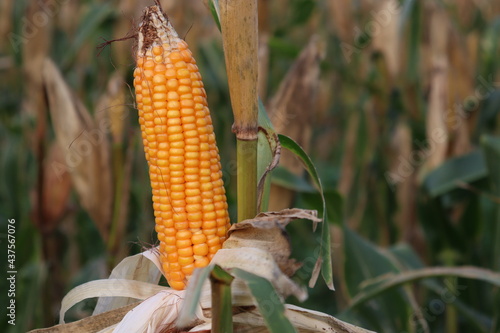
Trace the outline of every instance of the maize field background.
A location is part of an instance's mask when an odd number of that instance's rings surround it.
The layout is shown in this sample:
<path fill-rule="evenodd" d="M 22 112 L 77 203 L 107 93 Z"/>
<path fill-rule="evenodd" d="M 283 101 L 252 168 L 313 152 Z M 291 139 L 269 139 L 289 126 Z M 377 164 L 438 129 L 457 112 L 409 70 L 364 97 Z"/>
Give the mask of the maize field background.
<path fill-rule="evenodd" d="M 493 0 L 259 0 L 259 93 L 277 132 L 291 136 L 307 151 L 317 168 L 325 190 L 332 241 L 333 274 L 336 291 L 330 291 L 321 280 L 301 306 L 331 314 L 341 319 L 378 332 L 500 332 L 500 60 L 500 2 Z M 61 300 L 71 288 L 88 281 L 107 277 L 110 270 L 123 258 L 157 244 L 148 174 L 134 102 L 132 40 L 118 41 L 103 49 L 96 48 L 104 41 L 133 35 L 131 28 L 149 1 L 1 0 L 0 7 L 0 239 L 1 281 L 0 332 L 22 332 L 56 324 Z M 204 0 L 163 0 L 162 5 L 179 34 L 188 42 L 203 76 L 219 148 L 231 219 L 235 220 L 237 171 L 231 109 L 220 33 Z M 316 210 L 322 202 L 297 159 L 284 151 L 279 167 L 273 171 L 269 210 L 297 207 Z M 306 285 L 314 264 L 316 240 L 303 224 L 291 224 L 288 228 L 293 242 L 293 257 L 304 263 L 294 278 Z M 8 224 L 15 225 L 15 286 L 16 326 L 9 325 L 8 292 Z M 66 321 L 89 316 L 95 301 L 74 306 Z M 65 140 L 56 140 L 55 127 L 65 133 Z"/>

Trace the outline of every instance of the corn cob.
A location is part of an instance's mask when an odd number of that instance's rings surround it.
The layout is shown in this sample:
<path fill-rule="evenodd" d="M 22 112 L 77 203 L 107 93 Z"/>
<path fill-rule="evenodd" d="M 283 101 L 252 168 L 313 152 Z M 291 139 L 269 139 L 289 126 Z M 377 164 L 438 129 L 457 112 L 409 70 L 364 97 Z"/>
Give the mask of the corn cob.
<path fill-rule="evenodd" d="M 169 284 L 172 288 L 180 290 L 185 288 L 187 280 L 195 268 L 206 266 L 224 241 L 230 226 L 219 155 L 205 93 L 199 70 L 186 42 L 179 38 L 168 19 L 159 6 L 151 6 L 146 8 L 138 30 L 137 55 L 137 66 L 134 72 L 134 85 L 136 93 L 136 99 L 146 159 L 148 163 L 152 190 L 156 229 L 160 243 L 160 253 L 163 270 Z"/>

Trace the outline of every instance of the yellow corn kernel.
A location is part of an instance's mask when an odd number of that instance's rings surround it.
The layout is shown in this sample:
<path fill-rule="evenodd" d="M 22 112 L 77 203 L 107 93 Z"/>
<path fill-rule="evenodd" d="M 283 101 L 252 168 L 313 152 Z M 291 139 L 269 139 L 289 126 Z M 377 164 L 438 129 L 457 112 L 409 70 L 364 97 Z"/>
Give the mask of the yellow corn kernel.
<path fill-rule="evenodd" d="M 192 275 L 193 272 L 196 267 L 194 267 L 196 266 L 192 263 L 185 266 L 181 267 L 181 272 L 186 275 Z"/>
<path fill-rule="evenodd" d="M 134 84 L 145 155 L 148 162 L 153 198 L 153 205 L 157 232 L 160 243 L 161 260 L 164 273 L 171 287 L 175 289 L 184 289 L 189 277 L 195 268 L 206 266 L 226 238 L 230 225 L 219 157 L 204 88 L 198 68 L 187 43 L 178 37 L 167 18 L 156 5 L 146 8 L 138 33 L 137 58 L 137 67 L 134 72 Z M 150 31 L 156 31 L 156 35 L 152 36 Z"/>
<path fill-rule="evenodd" d="M 192 264 L 194 261 L 194 256 L 192 255 L 188 257 L 185 257 L 179 256 L 178 260 L 179 264 L 183 267 Z"/>
<path fill-rule="evenodd" d="M 200 268 L 205 267 L 209 264 L 210 260 L 206 257 L 201 257 L 203 258 L 197 259 L 194 263 L 195 267 Z"/>
<path fill-rule="evenodd" d="M 209 253 L 209 249 L 207 244 L 205 243 L 201 244 L 198 244 L 193 246 L 193 251 L 194 255 L 201 256 L 205 256 Z"/>

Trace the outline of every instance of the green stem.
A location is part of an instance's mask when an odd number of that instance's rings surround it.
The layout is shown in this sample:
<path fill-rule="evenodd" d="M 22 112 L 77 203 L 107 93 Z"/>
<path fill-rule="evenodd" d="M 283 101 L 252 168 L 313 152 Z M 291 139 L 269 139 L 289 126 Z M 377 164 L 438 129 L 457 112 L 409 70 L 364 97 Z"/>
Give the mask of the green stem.
<path fill-rule="evenodd" d="M 237 195 L 238 205 L 237 218 L 238 222 L 247 219 L 254 218 L 257 213 L 257 140 L 241 140 L 237 139 L 237 163 L 238 167 L 237 180 Z"/>
<path fill-rule="evenodd" d="M 112 157 L 114 180 L 114 194 L 112 218 L 107 246 L 108 258 L 108 263 L 109 267 L 114 267 L 117 253 L 118 251 L 117 243 L 118 233 L 118 227 L 120 216 L 120 207 L 122 202 L 124 163 L 123 148 L 121 144 L 113 144 L 112 151 Z"/>
<path fill-rule="evenodd" d="M 212 271 L 210 276 L 210 280 L 212 293 L 212 327 L 211 332 L 216 333 L 233 333 L 232 312 L 231 284 L 234 278 L 234 277 L 225 271 L 219 266 L 216 265 Z"/>
<path fill-rule="evenodd" d="M 447 333 L 454 333 L 458 332 L 457 321 L 457 311 L 455 307 L 451 304 L 446 305 L 446 327 Z M 447 286 L 450 290 L 450 291 L 453 295 L 457 295 L 456 284 L 456 278 L 452 277 L 447 278 L 447 282 L 448 280 Z"/>

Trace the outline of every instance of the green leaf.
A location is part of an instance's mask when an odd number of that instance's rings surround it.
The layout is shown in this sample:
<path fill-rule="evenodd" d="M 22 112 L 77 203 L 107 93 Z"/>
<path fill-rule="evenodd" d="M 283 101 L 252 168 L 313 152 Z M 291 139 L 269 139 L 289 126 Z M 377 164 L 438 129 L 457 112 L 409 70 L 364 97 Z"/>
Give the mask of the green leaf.
<path fill-rule="evenodd" d="M 481 138 L 481 143 L 484 153 L 485 163 L 489 171 L 489 175 L 488 175 L 492 192 L 495 196 L 500 197 L 500 173 L 496 171 L 500 170 L 500 138 L 486 135 Z"/>
<path fill-rule="evenodd" d="M 186 292 L 186 296 L 181 310 L 177 322 L 177 326 L 182 327 L 187 326 L 192 320 L 195 316 L 197 307 L 200 300 L 202 290 L 204 282 L 207 280 L 215 265 L 211 264 L 201 269 L 196 269 L 193 274 L 189 281 Z"/>
<path fill-rule="evenodd" d="M 25 287 L 20 289 L 16 296 L 17 302 L 16 304 L 24 304 L 25 306 L 20 306 L 16 315 L 17 318 L 33 318 L 42 313 L 36 313 L 40 311 L 36 307 L 43 307 L 40 297 L 46 287 L 46 282 L 48 279 L 48 270 L 46 264 L 38 262 L 29 262 L 19 270 L 16 280 L 16 284 Z M 16 320 L 16 324 L 13 328 L 12 332 L 26 332 L 29 328 L 29 322 L 22 320 Z M 27 306 L 25 305 L 32 304 L 36 306 Z"/>
<path fill-rule="evenodd" d="M 436 197 L 459 187 L 461 183 L 473 182 L 485 177 L 488 173 L 483 153 L 479 150 L 476 150 L 468 154 L 448 160 L 439 167 L 428 174 L 424 181 L 424 185 L 432 197 Z"/>
<path fill-rule="evenodd" d="M 219 7 L 218 0 L 212 0 L 210 1 L 209 2 L 209 8 L 212 15 L 217 26 L 219 31 L 221 31 L 220 16 L 219 11 Z"/>
<path fill-rule="evenodd" d="M 489 317 L 481 313 L 476 309 L 467 304 L 459 298 L 460 294 L 460 291 L 450 291 L 450 286 L 439 282 L 437 278 L 428 278 L 421 281 L 421 284 L 439 296 L 448 294 L 451 292 L 456 297 L 453 301 L 453 305 L 463 317 L 473 325 L 477 331 L 486 333 L 491 331 L 492 321 Z M 407 269 L 414 270 L 421 269 L 425 267 L 421 260 L 412 248 L 407 244 L 400 244 L 390 248 L 389 250 L 396 260 Z"/>
<path fill-rule="evenodd" d="M 330 224 L 336 224 L 342 226 L 344 222 L 343 211 L 343 198 L 341 194 L 337 191 L 333 190 L 325 190 L 324 197 L 326 202 L 327 218 L 326 222 Z M 321 195 L 318 193 L 302 192 L 302 196 L 299 196 L 300 202 L 300 206 L 309 209 L 315 209 L 321 205 Z"/>
<path fill-rule="evenodd" d="M 114 7 L 107 3 L 95 3 L 90 9 L 82 20 L 83 24 L 79 26 L 79 30 L 77 31 L 72 44 L 70 48 L 68 49 L 62 62 L 63 63 L 62 67 L 65 68 L 70 65 L 74 58 L 77 54 L 78 50 L 80 50 L 82 45 L 92 34 L 98 30 L 98 29 L 106 19 L 115 13 Z"/>
<path fill-rule="evenodd" d="M 493 76 L 486 78 L 479 77 L 478 81 L 479 81 L 477 89 L 484 90 L 485 98 L 481 105 L 481 111 L 478 115 L 477 125 L 475 131 L 476 136 L 480 135 L 483 133 L 487 132 L 495 126 L 495 120 L 500 110 L 500 90 L 495 90 L 494 87 Z M 473 99 L 469 101 L 470 106 L 465 103 L 464 101 L 465 109 L 468 112 L 467 108 L 472 109 L 477 106 L 478 101 Z"/>
<path fill-rule="evenodd" d="M 366 280 L 372 279 L 388 273 L 398 273 L 400 269 L 388 254 L 378 247 L 366 240 L 346 226 L 344 226 L 344 241 L 343 239 L 345 260 L 344 269 L 344 283 L 350 296 L 353 297 L 364 290 L 363 285 Z M 408 300 L 410 296 L 401 289 L 388 291 L 368 305 L 356 310 L 363 317 L 369 320 L 369 324 L 363 323 L 370 329 L 381 332 L 389 332 L 404 331 L 408 329 L 408 318 L 413 311 Z M 352 313 L 354 309 L 350 306 L 347 311 Z"/>
<path fill-rule="evenodd" d="M 485 155 L 486 163 L 489 170 L 489 180 L 491 192 L 496 198 L 500 198 L 500 173 L 497 171 L 500 170 L 500 137 L 484 136 L 481 138 L 481 142 Z M 495 220 L 489 227 L 490 233 L 493 237 L 489 239 L 491 246 L 492 269 L 496 270 L 500 270 L 500 242 L 498 241 L 500 238 L 500 205 L 496 204 L 494 207 L 495 211 Z"/>
<path fill-rule="evenodd" d="M 296 0 L 291 3 L 293 4 L 292 19 L 291 21 L 293 26 L 297 26 L 302 25 L 307 22 L 314 10 L 316 5 L 316 2 L 312 0 Z"/>
<path fill-rule="evenodd" d="M 200 60 L 204 60 L 204 65 L 201 69 L 204 79 L 207 83 L 206 84 L 214 87 L 218 87 L 219 91 L 228 92 L 228 84 L 227 79 L 225 73 L 225 67 L 224 58 L 221 53 L 220 47 L 221 46 L 215 43 L 204 42 L 199 44 Z M 214 116 L 220 117 L 215 113 Z M 220 121 L 223 121 L 222 117 Z"/>
<path fill-rule="evenodd" d="M 274 128 L 265 108 L 261 99 L 259 97 L 258 104 L 259 109 L 258 118 L 258 122 L 260 127 L 262 127 L 268 131 L 273 131 L 274 133 Z"/>
<path fill-rule="evenodd" d="M 234 279 L 234 277 L 218 265 L 215 265 L 212 270 L 210 276 L 211 278 L 221 282 L 225 284 L 231 284 Z"/>
<path fill-rule="evenodd" d="M 494 199 L 500 198 L 500 173 L 497 171 L 500 170 L 500 138 L 486 135 L 481 138 L 481 144 L 486 162 L 486 165 L 489 171 L 488 177 L 490 192 Z M 490 246 L 492 252 L 491 255 L 491 268 L 495 270 L 500 270 L 500 206 L 497 201 L 493 208 L 494 219 L 484 221 L 486 230 L 490 230 L 490 233 L 484 235 L 484 239 Z"/>
<path fill-rule="evenodd" d="M 315 167 L 310 158 L 300 145 L 297 144 L 294 140 L 287 136 L 280 134 L 278 134 L 281 145 L 296 155 L 301 161 L 310 175 L 319 192 L 323 194 L 323 190 L 322 186 L 321 181 Z M 324 209 L 325 203 L 323 199 L 323 212 L 325 211 Z"/>
<path fill-rule="evenodd" d="M 216 264 L 211 264 L 206 267 L 196 270 L 190 279 L 186 292 L 186 296 L 183 305 L 176 323 L 178 327 L 185 327 L 190 324 L 195 316 L 197 308 L 198 308 L 203 286 L 209 275 L 212 288 L 212 313 L 214 326 L 221 325 L 217 331 L 232 332 L 232 317 L 227 315 L 227 312 L 231 313 L 232 309 L 231 300 L 231 291 L 230 284 L 234 278 L 226 271 Z M 225 327 L 225 330 L 220 329 L 220 327 Z"/>
<path fill-rule="evenodd" d="M 297 192 L 306 192 L 308 193 L 317 191 L 311 186 L 309 182 L 308 182 L 303 178 L 298 176 L 291 172 L 285 167 L 279 166 L 273 170 L 271 180 L 272 178 L 272 183 L 288 189 L 293 190 Z"/>
<path fill-rule="evenodd" d="M 232 312 L 232 307 L 231 284 L 234 279 L 235 278 L 218 265 L 215 265 L 210 275 L 211 288 L 212 292 L 212 332 L 231 333 L 233 332 Z"/>
<path fill-rule="evenodd" d="M 285 307 L 279 296 L 276 292 L 270 281 L 264 278 L 249 272 L 236 268 L 232 268 L 230 271 L 232 275 L 245 281 L 255 299 L 260 312 L 262 315 L 269 331 L 273 333 L 292 332 L 296 332 L 296 330 L 285 315 Z"/>
<path fill-rule="evenodd" d="M 398 30 L 403 32 L 405 24 L 411 19 L 412 12 L 414 9 L 415 0 L 404 0 L 401 6 L 402 10 L 401 11 L 400 20 L 398 23 Z"/>
<path fill-rule="evenodd" d="M 311 177 L 321 196 L 322 202 L 322 206 L 321 215 L 323 220 L 327 220 L 326 216 L 327 214 L 325 197 L 324 197 L 322 184 L 315 167 L 310 158 L 300 146 L 292 139 L 287 136 L 279 134 L 278 136 L 282 146 L 290 151 L 300 159 Z M 321 234 L 320 255 L 318 259 L 321 263 L 321 273 L 329 289 L 334 290 L 333 279 L 331 253 L 331 244 L 329 228 L 328 224 L 322 222 L 321 227 Z"/>
<path fill-rule="evenodd" d="M 271 54 L 285 58 L 294 59 L 299 55 L 300 49 L 297 45 L 292 43 L 284 38 L 274 36 L 270 36 L 268 41 L 268 45 L 270 49 Z"/>
<path fill-rule="evenodd" d="M 343 198 L 341 194 L 337 191 L 327 190 L 324 194 L 326 202 L 327 216 L 327 222 L 339 225 L 339 226 L 343 225 L 344 221 L 343 212 Z"/>
<path fill-rule="evenodd" d="M 262 189 L 260 189 L 262 192 L 260 203 L 260 211 L 267 211 L 270 193 L 270 187 L 271 183 L 270 178 L 265 174 L 268 167 L 272 162 L 274 146 L 279 143 L 270 142 L 268 136 L 275 137 L 276 133 L 268 116 L 265 108 L 259 97 L 258 120 L 259 125 L 267 134 L 267 135 L 261 130 L 258 134 L 258 145 L 257 176 L 259 180 L 264 176 L 266 178 Z"/>
<path fill-rule="evenodd" d="M 420 43 L 422 31 L 421 20 L 420 18 L 421 14 L 421 6 L 418 1 L 412 0 L 405 0 L 402 6 L 402 13 L 400 19 L 398 30 L 402 33 L 404 31 L 406 22 L 409 22 L 408 55 L 409 53 L 408 72 L 410 81 L 416 82 L 419 77 L 419 73 L 420 53 L 418 50 Z"/>
<path fill-rule="evenodd" d="M 479 55 L 480 65 L 480 76 L 484 77 L 490 75 L 492 73 L 496 73 L 498 64 L 497 61 L 499 44 L 498 37 L 500 33 L 500 20 L 497 16 L 497 18 L 493 19 L 485 31 L 482 38 L 481 42 Z"/>
<path fill-rule="evenodd" d="M 500 288 L 500 273 L 485 269 L 471 266 L 469 267 L 439 267 L 425 268 L 411 271 L 401 272 L 396 275 L 390 273 L 389 275 L 368 283 L 364 286 L 362 291 L 356 295 L 351 304 L 351 308 L 354 308 L 367 301 L 393 288 L 422 279 L 433 277 L 441 277 L 448 276 L 479 280 L 490 283 Z"/>

